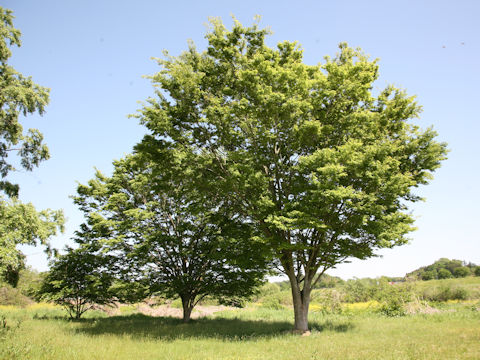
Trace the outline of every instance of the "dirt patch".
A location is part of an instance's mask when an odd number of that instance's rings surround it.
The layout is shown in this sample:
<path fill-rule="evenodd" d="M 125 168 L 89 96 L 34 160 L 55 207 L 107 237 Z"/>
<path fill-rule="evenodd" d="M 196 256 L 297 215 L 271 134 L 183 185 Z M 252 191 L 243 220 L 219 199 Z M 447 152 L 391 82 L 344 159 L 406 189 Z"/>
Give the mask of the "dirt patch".
<path fill-rule="evenodd" d="M 172 307 L 168 304 L 155 306 L 144 303 L 140 303 L 136 305 L 136 312 L 155 317 L 172 317 L 181 318 L 183 317 L 183 313 L 182 309 Z M 217 312 L 226 310 L 231 308 L 224 306 L 206 306 L 198 305 L 192 310 L 191 318 L 195 319 L 204 317 L 209 316 Z M 123 306 L 119 303 L 116 308 L 108 308 L 102 309 L 109 314 L 107 315 L 113 316 L 122 314 L 121 307 Z"/>
<path fill-rule="evenodd" d="M 151 316 L 160 317 L 164 316 L 181 318 L 183 317 L 183 313 L 182 309 L 171 307 L 169 305 L 151 306 L 144 304 L 138 304 L 138 312 Z M 191 318 L 200 318 L 212 315 L 214 313 L 228 309 L 228 307 L 224 306 L 197 306 L 192 310 Z"/>

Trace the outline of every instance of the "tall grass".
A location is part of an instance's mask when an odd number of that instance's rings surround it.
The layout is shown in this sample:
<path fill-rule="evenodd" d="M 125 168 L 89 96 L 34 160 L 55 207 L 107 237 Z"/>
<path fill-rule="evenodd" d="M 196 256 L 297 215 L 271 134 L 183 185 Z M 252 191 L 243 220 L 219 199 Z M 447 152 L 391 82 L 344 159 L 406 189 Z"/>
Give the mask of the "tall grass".
<path fill-rule="evenodd" d="M 86 319 L 79 321 L 69 321 L 61 309 L 53 308 L 0 309 L 0 317 L 6 317 L 6 327 L 0 331 L 0 359 L 119 359 L 300 359 L 480 359 L 480 313 L 477 309 L 479 303 L 470 303 L 466 306 L 452 303 L 456 310 L 430 315 L 420 315 L 392 318 L 370 313 L 326 314 L 314 312 L 310 315 L 312 332 L 310 337 L 302 337 L 292 333 L 292 311 L 288 309 L 276 310 L 259 307 L 225 311 L 210 317 L 195 320 L 190 324 L 184 324 L 178 319 L 163 317 L 154 318 L 139 314 L 106 317 L 94 312 Z"/>

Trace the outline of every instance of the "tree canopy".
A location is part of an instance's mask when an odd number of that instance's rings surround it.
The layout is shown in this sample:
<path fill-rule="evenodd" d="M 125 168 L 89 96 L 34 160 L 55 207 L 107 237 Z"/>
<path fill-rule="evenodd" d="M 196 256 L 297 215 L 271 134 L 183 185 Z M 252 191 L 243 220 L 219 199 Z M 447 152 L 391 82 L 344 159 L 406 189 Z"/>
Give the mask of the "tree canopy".
<path fill-rule="evenodd" d="M 20 244 L 27 245 L 44 245 L 48 254 L 51 254 L 53 250 L 49 244 L 50 237 L 56 235 L 58 231 L 63 231 L 64 216 L 62 211 L 54 211 L 49 209 L 37 212 L 32 204 L 24 204 L 15 199 L 4 200 L 0 196 L 0 276 L 7 276 L 7 272 L 15 274 L 23 267 L 24 259 L 24 255 L 15 247 Z"/>
<path fill-rule="evenodd" d="M 53 211 L 49 209 L 37 212 L 32 204 L 22 204 L 17 199 L 19 190 L 19 186 L 10 182 L 5 177 L 17 168 L 8 159 L 9 154 L 16 152 L 16 158 L 23 169 L 30 171 L 42 161 L 49 158 L 49 150 L 43 142 L 43 135 L 36 129 L 30 129 L 25 133 L 19 119 L 23 116 L 37 112 L 41 115 L 49 100 L 49 90 L 34 83 L 30 77 L 25 77 L 6 63 L 11 56 L 10 46 L 20 46 L 20 31 L 13 27 L 13 18 L 12 11 L 0 7 L 0 277 L 6 277 L 10 283 L 15 283 L 18 279 L 18 273 L 24 262 L 24 255 L 15 247 L 19 244 L 25 244 L 34 245 L 39 244 L 46 245 L 49 253 L 48 239 L 59 231 L 63 231 L 64 218 L 62 211 Z"/>
<path fill-rule="evenodd" d="M 169 298 L 181 297 L 185 322 L 189 321 L 191 312 L 195 305 L 207 295 L 224 302 L 237 303 L 243 297 L 248 297 L 261 282 L 265 273 L 265 260 L 259 251 L 261 246 L 254 239 L 251 225 L 234 219 L 225 207 L 219 208 L 217 202 L 199 192 L 199 188 L 207 186 L 208 178 L 202 176 L 197 155 L 192 152 L 173 150 L 166 144 L 158 143 L 153 154 L 134 154 L 114 163 L 115 169 L 112 177 L 106 177 L 99 173 L 86 185 L 79 185 L 75 201 L 85 213 L 87 220 L 78 236 L 81 246 L 93 244 L 102 255 L 110 258 L 108 269 L 123 284 L 136 283 L 136 289 L 130 290 L 130 296 L 139 290 L 139 299 L 153 294 Z"/>
<path fill-rule="evenodd" d="M 147 153 L 161 142 L 192 151 L 215 179 L 215 186 L 198 190 L 234 205 L 236 214 L 254 225 L 275 256 L 277 268 L 288 276 L 292 289 L 296 330 L 308 330 L 308 311 L 311 288 L 326 270 L 352 257 L 363 259 L 374 256 L 377 249 L 405 244 L 415 221 L 407 206 L 421 199 L 414 191 L 417 187 L 428 183 L 446 155 L 446 144 L 435 141 L 436 133 L 430 128 L 423 130 L 413 123 L 422 109 L 405 91 L 389 86 L 375 94 L 372 86 L 378 77 L 378 61 L 369 59 L 362 51 L 340 43 L 338 54 L 317 65 L 303 64 L 303 51 L 297 43 L 285 41 L 272 48 L 264 44 L 268 31 L 256 26 L 244 27 L 237 21 L 230 31 L 218 20 L 213 20 L 211 30 L 206 36 L 208 43 L 206 51 L 199 53 L 192 43 L 186 52 L 176 57 L 168 55 L 158 60 L 161 70 L 151 78 L 157 92 L 140 111 L 138 117 L 150 132 L 138 149 Z"/>
<path fill-rule="evenodd" d="M 113 305 L 116 299 L 115 293 L 112 290 L 114 279 L 108 271 L 105 271 L 105 258 L 97 255 L 85 248 L 71 249 L 70 247 L 65 254 L 55 259 L 37 294 L 42 300 L 51 301 L 62 306 L 68 311 L 69 315 L 72 319 L 80 319 L 83 314 L 97 305 Z"/>
<path fill-rule="evenodd" d="M 18 196 L 18 185 L 11 183 L 5 179 L 9 172 L 16 170 L 15 166 L 7 161 L 9 153 L 16 152 L 20 161 L 20 166 L 26 170 L 30 171 L 42 161 L 49 158 L 49 152 L 47 147 L 43 142 L 43 135 L 36 129 L 30 129 L 25 133 L 19 121 L 20 116 L 24 116 L 37 112 L 42 115 L 49 100 L 49 89 L 36 84 L 32 81 L 31 77 L 25 77 L 6 63 L 11 56 L 10 46 L 21 46 L 20 31 L 13 27 L 13 11 L 0 7 L 0 137 L 0 191 L 4 191 L 9 196 Z"/>

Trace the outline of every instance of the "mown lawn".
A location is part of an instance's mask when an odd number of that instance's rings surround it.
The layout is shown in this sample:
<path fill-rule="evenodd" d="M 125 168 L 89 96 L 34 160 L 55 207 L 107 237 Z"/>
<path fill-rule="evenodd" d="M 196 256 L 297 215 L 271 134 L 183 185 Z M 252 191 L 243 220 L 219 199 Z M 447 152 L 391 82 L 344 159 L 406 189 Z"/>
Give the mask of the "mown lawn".
<path fill-rule="evenodd" d="M 223 312 L 185 324 L 174 318 L 154 318 L 139 314 L 110 317 L 96 311 L 80 322 L 69 321 L 59 309 L 36 307 L 28 309 L 0 307 L 0 359 L 198 359 L 480 359 L 480 317 L 479 304 L 456 304 L 455 308 L 444 312 L 427 315 L 412 315 L 394 318 L 368 313 L 333 315 L 311 314 L 311 336 L 303 337 L 291 333 L 293 315 L 290 310 L 273 310 L 257 308 L 250 308 Z M 5 328 L 1 321 L 5 317 Z"/>

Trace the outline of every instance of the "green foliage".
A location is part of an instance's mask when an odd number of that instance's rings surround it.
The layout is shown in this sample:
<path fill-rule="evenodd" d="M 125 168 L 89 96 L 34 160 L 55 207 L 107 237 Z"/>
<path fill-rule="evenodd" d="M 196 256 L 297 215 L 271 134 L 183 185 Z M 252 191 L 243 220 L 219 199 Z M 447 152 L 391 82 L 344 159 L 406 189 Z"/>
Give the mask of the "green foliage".
<path fill-rule="evenodd" d="M 29 298 L 22 294 L 20 290 L 12 287 L 7 284 L 0 284 L 0 305 L 13 305 L 17 306 L 24 307 L 34 302 Z"/>
<path fill-rule="evenodd" d="M 19 271 L 19 280 L 16 287 L 22 294 L 33 299 L 36 299 L 44 278 L 46 274 L 45 273 L 41 273 L 29 267 L 27 267 Z"/>
<path fill-rule="evenodd" d="M 286 291 L 284 290 L 290 291 L 290 284 L 288 280 L 287 281 L 275 282 L 276 285 L 278 285 L 281 291 Z"/>
<path fill-rule="evenodd" d="M 342 288 L 345 295 L 344 300 L 349 303 L 362 302 L 366 302 L 372 300 L 377 299 L 377 295 L 379 290 L 379 283 L 377 279 L 356 279 L 352 280 L 348 280 Z"/>
<path fill-rule="evenodd" d="M 268 31 L 255 26 L 243 27 L 237 20 L 230 31 L 218 20 L 212 20 L 212 30 L 206 36 L 208 43 L 206 51 L 199 53 L 193 45 L 178 57 L 166 56 L 158 61 L 162 69 L 150 78 L 157 89 L 155 98 L 151 98 L 137 116 L 150 132 L 136 150 L 152 154 L 166 143 L 172 147 L 190 151 L 197 156 L 197 163 L 207 165 L 204 173 L 215 178 L 215 186 L 198 188 L 203 195 L 232 204 L 238 216 L 254 225 L 275 256 L 276 266 L 289 276 L 297 317 L 307 317 L 303 309 L 312 287 L 323 272 L 350 257 L 364 259 L 374 256 L 376 249 L 406 244 L 408 232 L 413 231 L 413 217 L 408 211 L 407 204 L 421 200 L 413 191 L 420 185 L 428 183 L 434 171 L 446 157 L 446 144 L 435 141 L 436 133 L 430 128 L 422 130 L 411 121 L 420 114 L 420 106 L 405 91 L 389 86 L 374 96 L 372 90 L 379 75 L 377 60 L 370 60 L 362 51 L 340 44 L 338 54 L 319 65 L 305 65 L 299 44 L 285 41 L 270 49 L 264 42 Z M 306 331 L 305 318 L 295 324 Z"/>
<path fill-rule="evenodd" d="M 18 280 L 18 273 L 24 266 L 24 255 L 15 247 L 20 244 L 35 245 L 45 245 L 47 254 L 53 253 L 48 242 L 51 237 L 64 230 L 64 216 L 62 211 L 45 210 L 37 211 L 32 204 L 23 204 L 14 198 L 10 199 L 3 199 L 0 195 L 0 277 L 10 277 L 14 286 Z M 16 275 L 12 279 L 12 275 Z"/>
<path fill-rule="evenodd" d="M 438 279 L 445 279 L 452 278 L 453 276 L 450 270 L 443 268 L 439 270 L 438 271 Z"/>
<path fill-rule="evenodd" d="M 2 274 L 3 276 L 3 280 L 8 284 L 16 288 L 19 280 L 21 268 L 23 270 L 25 257 L 22 253 L 18 252 L 18 260 L 16 264 L 8 264 L 3 266 L 4 269 Z"/>
<path fill-rule="evenodd" d="M 281 286 L 277 283 L 267 282 L 260 287 L 256 295 L 256 299 L 261 298 L 270 295 L 274 294 L 278 294 L 282 290 Z"/>
<path fill-rule="evenodd" d="M 469 299 L 470 293 L 465 287 L 448 284 L 445 284 L 438 287 L 432 287 L 425 289 L 421 295 L 421 299 L 425 300 L 437 302 L 444 302 L 450 300 L 464 300 Z"/>
<path fill-rule="evenodd" d="M 87 220 L 77 238 L 81 246 L 88 244 L 98 247 L 97 251 L 110 258 L 108 270 L 120 280 L 120 284 L 138 284 L 142 291 L 138 293 L 137 300 L 155 294 L 171 299 L 180 298 L 183 306 L 185 322 L 189 320 L 190 313 L 196 304 L 208 295 L 216 297 L 221 303 L 242 306 L 242 298 L 254 295 L 256 286 L 261 285 L 265 270 L 265 261 L 261 250 L 262 244 L 255 235 L 254 228 L 247 222 L 236 220 L 237 216 L 229 210 L 228 204 L 219 205 L 216 198 L 206 197 L 197 191 L 200 186 L 214 186 L 203 171 L 199 156 L 181 147 L 173 148 L 167 143 L 159 141 L 151 153 L 136 153 L 116 162 L 113 176 L 108 178 L 99 173 L 86 185 L 80 185 L 75 200 L 85 214 Z M 129 290 L 126 294 L 137 294 Z"/>
<path fill-rule="evenodd" d="M 277 296 L 272 294 L 272 295 L 265 296 L 265 297 L 261 299 L 261 307 L 268 309 L 276 310 L 280 310 L 284 308 L 284 307 L 281 302 L 281 299 Z"/>
<path fill-rule="evenodd" d="M 114 280 L 104 268 L 105 264 L 104 258 L 97 256 L 91 252 L 82 248 L 77 249 L 67 249 L 67 253 L 59 257 L 52 263 L 50 271 L 46 276 L 42 285 L 39 291 L 39 295 L 42 300 L 53 302 L 64 307 L 68 311 L 70 318 L 79 319 L 87 311 L 94 308 L 95 304 L 104 305 L 110 305 L 114 304 L 115 296 L 111 289 Z"/>
<path fill-rule="evenodd" d="M 405 303 L 404 303 L 398 299 L 394 298 L 390 298 L 390 299 L 382 303 L 382 304 L 379 310 L 381 313 L 387 316 L 393 317 L 404 316 L 406 315 Z"/>
<path fill-rule="evenodd" d="M 474 271 L 475 276 L 480 276 L 480 266 L 477 266 Z"/>
<path fill-rule="evenodd" d="M 357 312 L 376 311 L 388 316 L 402 316 L 408 313 L 422 312 L 429 306 L 426 302 L 441 303 L 451 301 L 458 301 L 480 299 L 480 283 L 477 277 L 453 278 L 443 280 L 421 281 L 403 281 L 391 282 L 392 278 L 382 277 L 375 279 L 368 278 L 349 280 L 333 288 L 323 288 L 312 291 L 311 298 L 312 311 L 328 314 L 353 311 Z M 292 306 L 291 302 L 284 302 L 280 300 L 288 295 L 289 289 L 284 289 L 277 283 L 264 284 L 260 291 L 261 296 L 255 301 L 263 303 L 262 296 L 276 296 L 277 302 L 285 306 Z"/>
<path fill-rule="evenodd" d="M 361 279 L 349 280 L 340 288 L 343 293 L 343 300 L 349 303 L 363 303 L 375 301 L 380 304 L 378 311 L 383 314 L 389 316 L 402 316 L 406 315 L 407 311 L 406 305 L 414 299 L 415 295 L 415 288 L 409 283 L 402 282 L 400 283 L 391 283 L 387 277 L 375 279 Z"/>
<path fill-rule="evenodd" d="M 320 311 L 325 314 L 339 314 L 343 312 L 342 305 L 343 300 L 344 302 L 344 295 L 340 290 L 330 288 L 326 288 L 319 291 L 312 292 L 311 303 L 320 306 Z"/>
<path fill-rule="evenodd" d="M 421 278 L 421 279 L 425 281 L 430 280 L 437 279 L 438 277 L 438 275 L 437 270 L 433 269 L 435 270 L 429 270 L 422 273 Z"/>
<path fill-rule="evenodd" d="M 11 54 L 10 46 L 20 46 L 20 31 L 14 28 L 12 11 L 0 7 L 0 278 L 5 279 L 11 284 L 15 286 L 18 281 L 19 272 L 24 266 L 24 255 L 15 247 L 19 244 L 45 245 L 50 252 L 48 239 L 59 231 L 63 231 L 64 218 L 62 211 L 53 211 L 49 209 L 37 212 L 32 204 L 22 204 L 17 199 L 19 186 L 10 182 L 6 178 L 11 171 L 16 171 L 19 166 L 25 170 L 30 171 L 42 161 L 49 158 L 49 150 L 43 142 L 43 135 L 36 129 L 29 129 L 25 133 L 18 117 L 38 112 L 41 116 L 49 100 L 49 90 L 34 83 L 30 77 L 26 77 L 19 73 L 12 67 L 7 64 Z M 9 161 L 8 155 L 16 152 L 15 158 L 20 160 L 16 166 Z M 4 199 L 5 195 L 11 199 Z"/>
<path fill-rule="evenodd" d="M 332 288 L 340 286 L 345 283 L 341 278 L 333 276 L 331 276 L 327 274 L 323 274 L 315 285 L 314 288 L 318 289 L 319 288 Z"/>
<path fill-rule="evenodd" d="M 10 46 L 20 46 L 20 31 L 14 28 L 12 11 L 0 7 L 0 191 L 4 192 L 9 196 L 18 196 L 18 185 L 11 183 L 5 179 L 10 171 L 15 171 L 16 167 L 7 161 L 8 155 L 12 152 L 16 152 L 20 162 L 20 166 L 29 172 L 42 161 L 49 158 L 48 148 L 43 143 L 43 135 L 36 129 L 29 129 L 25 134 L 19 120 L 20 115 L 24 116 L 37 112 L 42 115 L 49 100 L 49 89 L 35 84 L 30 77 L 23 76 L 7 63 L 11 55 Z"/>
<path fill-rule="evenodd" d="M 390 285 L 384 284 L 384 285 L 379 292 L 377 298 L 381 304 L 379 311 L 385 315 L 390 316 L 403 316 L 407 314 L 406 305 L 414 299 L 414 290 L 412 286 L 408 284 Z"/>
<path fill-rule="evenodd" d="M 453 272 L 453 275 L 457 278 L 465 277 L 471 275 L 472 273 L 469 267 L 463 266 L 461 267 L 455 268 Z"/>
<path fill-rule="evenodd" d="M 452 260 L 445 258 L 441 258 L 432 264 L 418 269 L 406 275 L 408 277 L 425 280 L 442 279 L 447 279 L 453 277 L 462 277 L 467 276 L 474 272 L 476 265 L 472 263 L 467 263 L 463 261 L 459 260 Z"/>

